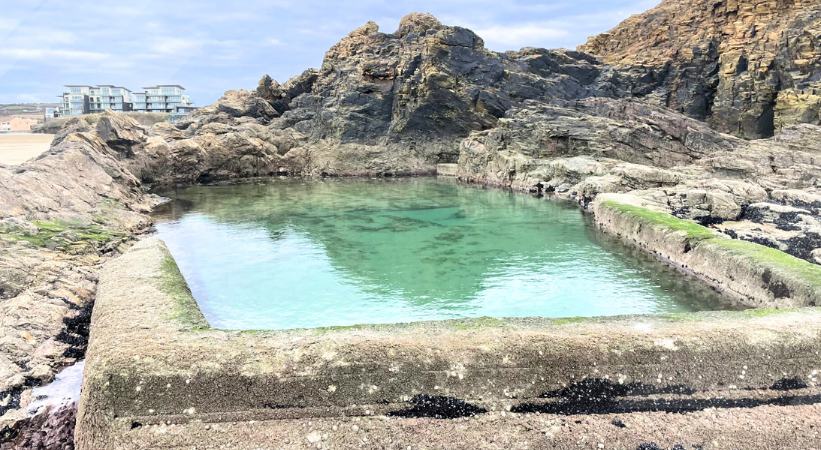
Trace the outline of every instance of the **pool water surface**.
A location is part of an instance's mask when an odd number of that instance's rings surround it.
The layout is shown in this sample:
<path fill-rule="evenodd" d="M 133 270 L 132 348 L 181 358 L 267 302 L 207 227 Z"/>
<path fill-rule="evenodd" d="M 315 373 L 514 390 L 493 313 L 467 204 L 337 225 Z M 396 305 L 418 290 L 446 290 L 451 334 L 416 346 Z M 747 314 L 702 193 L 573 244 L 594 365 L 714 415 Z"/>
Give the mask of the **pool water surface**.
<path fill-rule="evenodd" d="M 167 243 L 209 324 L 220 329 L 283 329 L 432 320 L 473 317 L 562 317 L 668 313 L 722 308 L 719 295 L 693 279 L 684 276 L 645 255 L 599 233 L 577 206 L 497 189 L 483 189 L 433 177 L 389 180 L 335 179 L 322 181 L 294 179 L 226 186 L 194 186 L 163 194 L 173 200 L 156 213 L 158 235 Z"/>

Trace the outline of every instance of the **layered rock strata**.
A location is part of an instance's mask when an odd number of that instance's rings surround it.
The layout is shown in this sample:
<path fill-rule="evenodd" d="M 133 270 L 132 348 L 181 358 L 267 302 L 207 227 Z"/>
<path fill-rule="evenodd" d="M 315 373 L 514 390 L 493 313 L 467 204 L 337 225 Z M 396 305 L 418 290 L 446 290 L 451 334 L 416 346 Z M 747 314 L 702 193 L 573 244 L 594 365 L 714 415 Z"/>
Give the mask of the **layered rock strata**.
<path fill-rule="evenodd" d="M 644 96 L 650 101 L 707 121 L 721 131 L 749 138 L 768 137 L 787 126 L 799 123 L 821 124 L 821 3 L 813 0 L 663 0 L 660 5 L 642 14 L 629 18 L 614 29 L 591 38 L 580 50 L 597 56 L 607 63 L 657 80 L 659 86 Z"/>

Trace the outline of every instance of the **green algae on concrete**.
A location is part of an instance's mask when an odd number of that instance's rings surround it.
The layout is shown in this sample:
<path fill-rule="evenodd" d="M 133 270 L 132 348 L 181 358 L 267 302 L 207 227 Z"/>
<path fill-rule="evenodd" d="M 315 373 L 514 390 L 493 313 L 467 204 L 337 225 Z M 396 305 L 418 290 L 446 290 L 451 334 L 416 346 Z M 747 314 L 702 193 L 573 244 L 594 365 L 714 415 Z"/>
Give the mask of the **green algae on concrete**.
<path fill-rule="evenodd" d="M 687 272 L 693 273 L 724 292 L 731 294 L 744 305 L 758 307 L 816 306 L 821 298 L 821 267 L 776 249 L 751 242 L 729 238 L 691 221 L 678 218 L 666 213 L 623 203 L 605 196 L 594 205 L 598 226 L 611 234 L 622 236 L 646 251 L 654 254 Z M 680 233 L 681 238 L 673 238 L 671 233 Z"/>
<path fill-rule="evenodd" d="M 797 277 L 816 288 L 821 288 L 821 266 L 809 262 L 773 248 L 747 241 L 722 238 L 717 238 L 709 241 L 711 245 L 712 243 L 732 252 L 750 259 L 756 263 L 774 270 L 778 270 Z"/>
<path fill-rule="evenodd" d="M 678 218 L 667 213 L 655 211 L 649 209 L 627 204 L 619 203 L 612 200 L 602 201 L 602 206 L 614 209 L 620 212 L 631 216 L 644 223 L 656 225 L 675 231 L 684 232 L 689 240 L 702 240 L 711 239 L 716 237 L 716 233 L 708 228 L 691 221 Z"/>
<path fill-rule="evenodd" d="M 563 318 L 557 318 L 551 319 L 551 323 L 558 325 L 562 325 L 575 324 L 586 322 L 597 319 L 594 317 L 567 317 Z"/>
<path fill-rule="evenodd" d="M 474 318 L 459 319 L 447 321 L 451 328 L 458 330 L 471 330 L 495 327 L 502 327 L 507 323 L 503 319 L 491 317 L 480 317 Z"/>
<path fill-rule="evenodd" d="M 796 308 L 756 308 L 748 310 L 738 312 L 739 315 L 746 317 L 767 317 L 797 311 L 799 310 Z"/>
<path fill-rule="evenodd" d="M 161 265 L 162 279 L 162 291 L 174 299 L 174 304 L 173 313 L 171 319 L 175 320 L 193 330 L 205 330 L 210 327 L 201 312 L 185 280 L 172 256 L 167 251 Z"/>
<path fill-rule="evenodd" d="M 796 276 L 816 287 L 821 287 L 821 266 L 813 264 L 774 248 L 747 241 L 727 238 L 719 235 L 708 228 L 688 220 L 678 218 L 670 214 L 636 206 L 621 203 L 611 200 L 602 202 L 603 206 L 614 209 L 624 214 L 630 215 L 643 222 L 664 227 L 674 231 L 684 231 L 690 241 L 704 241 L 714 244 L 741 256 L 749 258 L 758 264 Z"/>

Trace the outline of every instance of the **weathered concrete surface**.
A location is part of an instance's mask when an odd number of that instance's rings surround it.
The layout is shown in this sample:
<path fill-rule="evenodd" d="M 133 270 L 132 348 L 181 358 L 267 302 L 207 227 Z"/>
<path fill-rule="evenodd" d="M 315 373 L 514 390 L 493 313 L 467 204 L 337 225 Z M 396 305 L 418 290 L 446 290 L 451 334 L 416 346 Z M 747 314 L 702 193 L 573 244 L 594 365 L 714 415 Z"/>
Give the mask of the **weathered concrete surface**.
<path fill-rule="evenodd" d="M 454 163 L 441 163 L 436 165 L 436 172 L 437 176 L 441 176 L 456 177 L 458 169 L 458 165 Z"/>
<path fill-rule="evenodd" d="M 486 410 L 525 415 L 532 412 L 577 413 L 648 411 L 663 405 L 672 411 L 727 405 L 719 397 L 742 398 L 735 406 L 818 402 L 818 372 L 821 368 L 821 310 L 810 309 L 692 314 L 668 316 L 570 320 L 529 319 L 511 320 L 487 319 L 271 332 L 231 332 L 208 329 L 163 243 L 150 237 L 106 265 L 100 276 L 76 435 L 78 449 L 119 448 L 213 445 L 211 431 L 196 423 L 206 423 L 229 430 L 243 422 L 277 420 L 248 428 L 247 439 L 290 435 L 289 427 L 308 427 L 314 418 L 404 414 L 409 402 L 419 404 L 421 395 L 448 397 L 460 407 L 443 409 L 445 415 Z M 180 423 L 184 433 L 165 442 L 151 425 Z M 245 446 L 270 445 L 270 441 L 245 442 Z M 278 421 L 303 418 L 298 424 Z"/>
<path fill-rule="evenodd" d="M 765 406 L 746 409 L 712 409 L 686 414 L 672 414 L 664 412 L 578 416 L 560 416 L 549 414 L 512 414 L 498 411 L 475 417 L 447 420 L 429 418 L 355 417 L 325 418 L 246 422 L 193 422 L 185 424 L 155 425 L 144 426 L 116 437 L 109 449 L 189 449 L 197 442 L 197 449 L 231 449 L 238 450 L 323 448 L 342 449 L 461 449 L 647 449 L 779 449 L 788 448 L 815 449 L 821 439 L 821 404 L 803 406 Z"/>
<path fill-rule="evenodd" d="M 755 307 L 775 307 L 818 306 L 821 301 L 821 267 L 757 244 L 734 240 L 694 223 L 660 212 L 625 203 L 637 200 L 629 196 L 614 194 L 606 194 L 598 197 L 592 206 L 598 227 L 672 264 L 682 271 L 693 274 L 729 295 L 742 304 Z"/>

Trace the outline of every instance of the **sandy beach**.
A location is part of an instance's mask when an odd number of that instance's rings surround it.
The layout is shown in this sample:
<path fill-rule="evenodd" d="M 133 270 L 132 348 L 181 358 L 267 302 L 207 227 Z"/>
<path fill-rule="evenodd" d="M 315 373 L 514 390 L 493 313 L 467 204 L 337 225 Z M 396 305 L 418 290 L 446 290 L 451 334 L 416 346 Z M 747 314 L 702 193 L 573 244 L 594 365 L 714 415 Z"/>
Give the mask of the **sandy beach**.
<path fill-rule="evenodd" d="M 50 134 L 12 133 L 7 134 L 0 134 L 0 164 L 15 165 L 36 157 L 48 149 L 54 136 Z"/>

